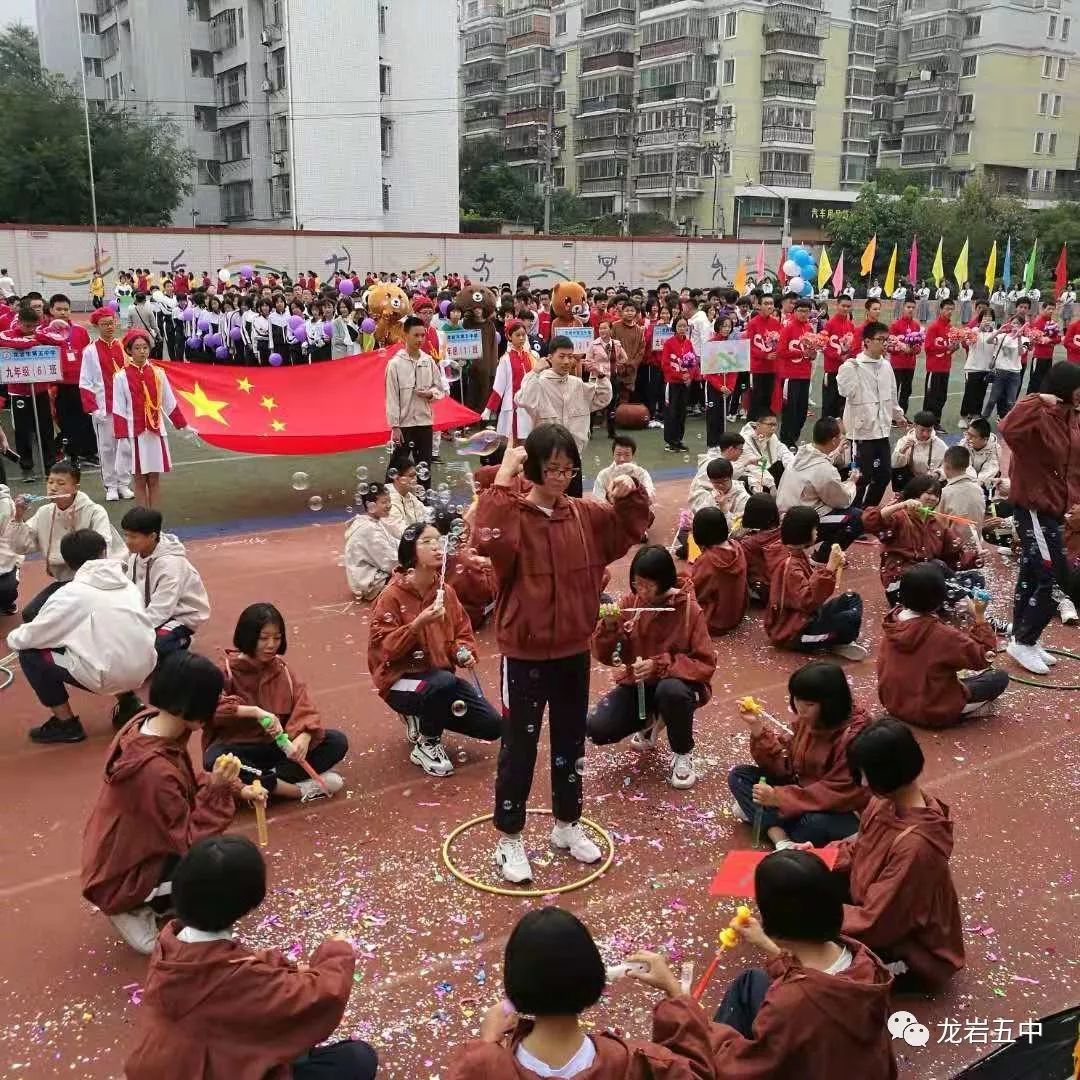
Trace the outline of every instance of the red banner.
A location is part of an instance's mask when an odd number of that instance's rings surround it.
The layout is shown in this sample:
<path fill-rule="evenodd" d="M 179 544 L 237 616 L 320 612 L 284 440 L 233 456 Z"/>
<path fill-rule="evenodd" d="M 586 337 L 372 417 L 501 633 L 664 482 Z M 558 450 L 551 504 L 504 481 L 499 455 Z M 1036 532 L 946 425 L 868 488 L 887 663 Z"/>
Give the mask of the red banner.
<path fill-rule="evenodd" d="M 367 448 L 388 442 L 389 432 L 385 414 L 385 370 L 388 357 L 386 349 L 336 360 L 292 367 L 248 367 L 163 361 L 162 366 L 167 373 L 184 416 L 207 443 L 232 451 L 265 454 L 322 454 Z M 434 426 L 438 431 L 462 427 L 477 421 L 479 416 L 448 397 L 434 403 Z"/>

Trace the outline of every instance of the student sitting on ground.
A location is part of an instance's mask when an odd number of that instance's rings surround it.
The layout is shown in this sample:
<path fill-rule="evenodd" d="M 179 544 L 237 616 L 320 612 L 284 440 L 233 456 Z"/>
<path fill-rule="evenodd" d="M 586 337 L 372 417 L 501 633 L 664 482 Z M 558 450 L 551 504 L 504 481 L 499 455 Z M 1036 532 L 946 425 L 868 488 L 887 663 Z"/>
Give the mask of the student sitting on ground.
<path fill-rule="evenodd" d="M 297 964 L 277 950 L 252 950 L 235 939 L 234 924 L 258 908 L 266 893 L 266 865 L 257 847 L 245 837 L 230 835 L 199 839 L 183 857 L 173 873 L 172 894 L 177 918 L 163 929 L 145 979 L 143 1000 L 137 1016 L 138 1041 L 124 1068 L 127 1080 L 160 1080 L 165 1076 L 258 1078 L 290 1077 L 294 1080 L 373 1080 L 377 1071 L 377 1053 L 367 1044 L 353 1039 L 324 1045 L 342 1021 L 353 984 L 355 953 L 346 936 L 334 935 L 322 942 L 306 964 Z"/>
<path fill-rule="evenodd" d="M 198 571 L 187 558 L 184 546 L 175 535 L 162 532 L 163 518 L 158 510 L 137 506 L 127 511 L 121 521 L 125 544 L 129 553 L 124 565 L 125 573 L 138 589 L 156 634 L 155 647 L 159 657 L 180 649 L 187 649 L 195 632 L 210 618 L 210 606 L 206 591 Z"/>
<path fill-rule="evenodd" d="M 457 597 L 469 618 L 470 624 L 474 632 L 481 629 L 494 609 L 496 599 L 497 579 L 490 559 L 477 553 L 470 541 L 471 531 L 463 516 L 441 509 L 436 511 L 434 524 L 442 536 L 449 538 L 451 546 L 446 565 L 446 580 L 452 584 Z"/>
<path fill-rule="evenodd" d="M 794 457 L 790 449 L 780 442 L 778 431 L 778 417 L 772 410 L 763 413 L 743 427 L 740 433 L 743 443 L 742 453 L 738 463 L 737 473 L 740 477 L 745 476 L 752 492 L 776 489 L 785 470 L 792 464 Z"/>
<path fill-rule="evenodd" d="M 833 598 L 838 572 L 845 563 L 842 551 L 831 550 L 825 565 L 812 563 L 810 557 L 817 547 L 818 516 L 812 508 L 799 506 L 790 510 L 781 523 L 780 540 L 765 549 L 765 559 L 769 574 L 769 598 L 765 618 L 765 628 L 770 641 L 779 646 L 807 652 L 826 650 L 853 660 L 864 660 L 868 651 L 856 642 L 862 622 L 862 598 L 855 592 L 845 592 Z"/>
<path fill-rule="evenodd" d="M 645 489 L 651 503 L 655 502 L 656 496 L 654 484 L 651 477 L 645 468 L 635 462 L 637 447 L 635 440 L 631 436 L 617 435 L 612 440 L 612 463 L 600 470 L 595 479 L 592 494 L 598 500 L 607 501 L 607 491 L 612 480 L 618 475 L 627 475 L 631 477 Z"/>
<path fill-rule="evenodd" d="M 929 562 L 908 569 L 900 580 L 899 607 L 886 614 L 878 660 L 878 691 L 880 700 L 890 714 L 912 725 L 933 728 L 955 725 L 966 718 L 985 714 L 1010 685 L 1007 672 L 991 668 L 987 657 L 995 651 L 998 636 L 985 620 L 985 601 L 967 600 L 973 619 L 969 629 L 947 624 L 938 616 L 946 601 L 946 580 L 939 567 Z M 977 672 L 960 678 L 960 671 Z"/>
<path fill-rule="evenodd" d="M 35 619 L 12 630 L 6 639 L 9 647 L 18 652 L 20 665 L 38 699 L 52 714 L 41 725 L 31 728 L 28 736 L 36 743 L 81 742 L 87 736 L 69 701 L 68 684 L 96 694 L 117 695 L 113 724 L 120 727 L 143 707 L 134 692 L 156 667 L 155 634 L 138 589 L 126 579 L 121 563 L 106 558 L 106 542 L 99 532 L 91 529 L 79 529 L 64 536 L 60 546 L 71 579 L 42 605 Z"/>
<path fill-rule="evenodd" d="M 255 603 L 240 613 L 233 635 L 234 650 L 227 650 L 223 662 L 224 686 L 221 701 L 203 726 L 204 767 L 211 769 L 220 755 L 233 754 L 245 765 L 261 771 L 263 787 L 274 796 L 306 802 L 342 790 L 344 779 L 331 769 L 348 753 L 348 739 L 342 731 L 325 727 L 304 683 L 285 661 L 287 641 L 283 615 L 270 603 Z M 273 739 L 284 731 L 292 745 L 287 751 L 279 747 Z M 320 786 L 298 762 L 306 761 L 323 780 Z M 263 728 L 258 719 L 268 713 L 274 718 L 269 728 Z"/>
<path fill-rule="evenodd" d="M 605 964 L 587 928 L 570 912 L 550 906 L 528 912 L 517 922 L 506 944 L 503 973 L 506 998 L 490 1008 L 481 1022 L 479 1036 L 456 1051 L 449 1066 L 448 1080 L 515 1080 L 526 1077 L 653 1078 L 665 1080 L 711 1080 L 715 1075 L 709 1043 L 709 1023 L 700 1006 L 685 993 L 661 956 L 651 953 L 635 953 L 625 960 L 647 966 L 645 973 L 630 972 L 630 977 L 663 991 L 666 997 L 653 1009 L 653 1042 L 629 1042 L 617 1035 L 594 1030 L 587 1034 L 578 1017 L 598 1003 L 607 986 Z"/>
<path fill-rule="evenodd" d="M 750 466 L 742 460 L 744 444 L 740 436 L 733 432 L 725 432 L 718 437 L 716 446 L 709 449 L 705 455 L 700 455 L 698 459 L 698 468 L 689 489 L 688 502 L 692 510 L 701 507 L 693 505 L 703 499 L 707 501 L 711 486 L 707 473 L 707 466 L 713 459 L 722 458 L 732 464 L 732 475 L 735 482 L 745 489 L 754 486 L 746 479 L 746 471 Z M 760 490 L 759 483 L 755 490 Z"/>
<path fill-rule="evenodd" d="M 752 601 L 765 604 L 768 599 L 768 583 L 769 573 L 765 562 L 764 551 L 771 544 L 780 540 L 780 520 L 774 497 L 766 492 L 750 496 L 743 508 L 741 525 L 731 532 L 732 540 L 742 548 L 746 557 L 749 596 Z"/>
<path fill-rule="evenodd" d="M 942 513 L 966 519 L 971 525 L 953 522 L 961 536 L 967 536 L 976 550 L 980 546 L 982 529 L 986 515 L 986 494 L 970 466 L 970 453 L 963 445 L 949 446 L 944 456 L 942 467 L 944 482 L 938 507 Z"/>
<path fill-rule="evenodd" d="M 688 554 L 688 543 L 694 514 L 706 507 L 717 508 L 724 512 L 730 528 L 734 528 L 749 497 L 744 486 L 735 482 L 732 462 L 725 455 L 707 459 L 691 483 L 687 509 L 680 513 L 676 535 L 670 549 L 675 558 L 686 559 Z"/>
<path fill-rule="evenodd" d="M 417 492 L 418 480 L 417 468 L 407 452 L 403 454 L 395 454 L 392 458 L 386 474 L 386 490 L 390 499 L 390 509 L 385 521 L 388 528 L 398 539 L 407 526 L 427 521 L 427 509 L 421 496 L 422 492 Z"/>
<path fill-rule="evenodd" d="M 1000 478 L 999 444 L 996 435 L 992 433 L 989 421 L 979 416 L 969 422 L 965 431 L 961 444 L 968 450 L 970 457 L 970 464 L 980 484 L 987 488 Z"/>
<path fill-rule="evenodd" d="M 387 582 L 397 563 L 397 546 L 399 538 L 388 523 L 391 507 L 391 499 L 386 487 L 379 483 L 370 483 L 364 489 L 362 495 L 364 513 L 356 515 L 346 527 L 344 560 L 347 582 L 353 594 L 362 600 L 374 600 Z"/>
<path fill-rule="evenodd" d="M 149 710 L 133 718 L 115 738 L 105 764 L 104 782 L 84 831 L 81 870 L 82 895 L 109 918 L 124 940 L 139 953 L 150 954 L 157 936 L 156 911 L 169 908 L 172 872 L 181 857 L 198 839 L 223 832 L 234 818 L 237 797 L 248 802 L 266 798 L 239 780 L 239 762 L 224 757 L 210 773 L 197 777 L 188 752 L 189 734 L 212 716 L 222 689 L 222 676 L 210 659 L 180 651 L 164 659 L 152 678 Z"/>
<path fill-rule="evenodd" d="M 812 661 L 793 672 L 788 683 L 790 709 L 795 718 L 792 736 L 774 729 L 760 714 L 740 710 L 740 717 L 750 730 L 750 751 L 755 764 L 735 766 L 728 775 L 728 783 L 735 800 L 735 816 L 749 824 L 760 811 L 768 836 L 778 850 L 806 842 L 818 847 L 853 834 L 858 828 L 858 814 L 869 800 L 868 792 L 853 783 L 846 757 L 847 746 L 870 720 L 865 710 L 854 707 L 849 682 L 840 666 L 826 661 Z"/>
<path fill-rule="evenodd" d="M 399 544 L 399 567 L 371 609 L 368 667 L 379 695 L 405 722 L 411 761 L 430 775 L 442 777 L 452 775 L 454 768 L 441 742 L 445 729 L 488 742 L 501 736 L 501 720 L 494 708 L 472 684 L 454 674 L 457 668 L 472 672 L 479 653 L 468 618 L 451 584 L 440 580 L 444 539 L 434 525 L 423 524 L 407 527 Z"/>
<path fill-rule="evenodd" d="M 935 433 L 937 418 L 933 412 L 924 410 L 914 414 L 912 430 L 902 436 L 895 445 L 892 456 L 892 486 L 894 491 L 902 490 L 913 478 L 927 475 L 939 477 L 942 460 L 948 445 Z"/>
<path fill-rule="evenodd" d="M 850 903 L 844 906 L 843 930 L 873 950 L 893 972 L 895 993 L 924 992 L 940 988 L 964 966 L 964 947 L 958 898 L 948 866 L 953 847 L 953 826 L 947 806 L 921 789 L 918 782 L 924 766 L 923 753 L 911 730 L 898 720 L 886 718 L 867 726 L 850 745 L 848 759 L 856 784 L 865 782 L 875 796 L 861 815 L 859 833 L 841 842 L 834 872 L 848 879 Z"/>
<path fill-rule="evenodd" d="M 755 870 L 755 900 L 761 916 L 736 930 L 745 942 L 760 949 L 767 958 L 765 967 L 747 970 L 731 983 L 715 1016 L 711 1034 L 716 1077 L 763 1080 L 797 1076 L 801 1080 L 832 1080 L 846 1076 L 867 1080 L 893 1080 L 898 1075 L 887 1023 L 892 978 L 877 956 L 843 929 L 842 890 L 821 859 L 807 851 L 772 852 Z"/>
<path fill-rule="evenodd" d="M 587 734 L 596 745 L 607 745 L 634 734 L 631 744 L 637 750 L 653 749 L 660 726 L 666 726 L 672 757 L 669 784 L 675 788 L 690 788 L 696 781 L 693 758 L 693 713 L 709 700 L 716 659 L 704 617 L 695 600 L 689 580 L 678 580 L 670 551 L 658 545 L 641 546 L 633 558 L 629 574 L 631 593 L 622 599 L 619 613 L 599 620 L 592 638 L 592 652 L 600 662 L 617 668 L 616 686 L 597 703 L 587 718 Z M 671 608 L 671 610 L 635 612 L 639 608 Z M 640 687 L 644 688 L 644 719 L 641 706 Z"/>
<path fill-rule="evenodd" d="M 748 601 L 747 570 L 746 554 L 741 546 L 729 540 L 729 529 L 726 515 L 717 507 L 705 507 L 693 516 L 692 534 L 699 553 L 691 568 L 691 576 L 697 601 L 703 612 L 710 635 L 721 635 L 735 628 L 744 618 Z"/>

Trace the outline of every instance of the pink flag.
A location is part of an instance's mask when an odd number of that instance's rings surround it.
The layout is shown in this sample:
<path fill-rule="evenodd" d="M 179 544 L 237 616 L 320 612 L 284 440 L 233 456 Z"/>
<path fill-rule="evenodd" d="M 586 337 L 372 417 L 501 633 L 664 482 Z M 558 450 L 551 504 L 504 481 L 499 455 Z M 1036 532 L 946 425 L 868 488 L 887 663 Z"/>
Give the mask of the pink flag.
<path fill-rule="evenodd" d="M 831 280 L 833 288 L 833 293 L 834 297 L 839 297 L 843 287 L 844 277 L 844 252 L 842 251 Z"/>
<path fill-rule="evenodd" d="M 908 282 L 913 285 L 918 281 L 918 257 L 917 236 L 913 236 L 909 257 L 908 276 Z"/>
<path fill-rule="evenodd" d="M 760 245 L 755 264 L 755 280 L 760 283 L 764 277 L 765 269 L 765 244 L 763 240 Z"/>

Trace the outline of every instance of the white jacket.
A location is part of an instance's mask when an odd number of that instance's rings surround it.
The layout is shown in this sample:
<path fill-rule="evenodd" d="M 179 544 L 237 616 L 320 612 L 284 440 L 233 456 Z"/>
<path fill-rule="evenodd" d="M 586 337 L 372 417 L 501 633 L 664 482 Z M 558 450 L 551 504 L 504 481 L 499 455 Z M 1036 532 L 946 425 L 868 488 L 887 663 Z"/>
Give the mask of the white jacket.
<path fill-rule="evenodd" d="M 650 503 L 654 502 L 656 496 L 654 484 L 650 475 L 643 467 L 633 462 L 621 464 L 611 464 L 600 470 L 594 481 L 592 496 L 599 501 L 607 501 L 610 484 L 617 477 L 623 475 L 630 476 L 644 488 L 648 496 Z"/>
<path fill-rule="evenodd" d="M 0 483 L 0 574 L 5 574 L 19 567 L 23 561 L 21 555 L 12 542 L 12 531 L 16 515 L 16 508 L 8 486 Z"/>
<path fill-rule="evenodd" d="M 726 496 L 719 496 L 707 475 L 708 461 L 700 466 L 691 483 L 688 498 L 688 505 L 692 514 L 705 507 L 717 507 L 724 511 L 728 521 L 729 527 L 733 527 L 734 519 L 742 514 L 743 509 L 749 497 L 747 490 L 741 483 L 733 482 L 730 490 Z"/>
<path fill-rule="evenodd" d="M 113 529 L 105 509 L 91 500 L 86 494 L 80 491 L 76 494 L 70 507 L 63 511 L 54 503 L 46 502 L 24 522 L 14 522 L 10 528 L 10 542 L 18 553 L 40 552 L 45 556 L 47 574 L 58 581 L 70 581 L 73 575 L 60 554 L 60 542 L 69 533 L 79 529 L 91 529 L 97 532 L 106 540 L 108 557 L 121 558 L 126 549 L 118 533 Z"/>
<path fill-rule="evenodd" d="M 777 491 L 777 508 L 781 516 L 794 506 L 807 506 L 813 508 L 820 518 L 824 518 L 830 511 L 849 508 L 854 500 L 856 488 L 855 481 L 842 482 L 838 470 L 829 457 L 811 443 L 800 446 L 793 462 L 783 473 Z"/>
<path fill-rule="evenodd" d="M 977 331 L 976 341 L 968 348 L 964 368 L 964 372 L 979 371 L 991 371 L 995 350 L 995 346 L 991 339 L 996 331 L 990 331 Z"/>
<path fill-rule="evenodd" d="M 991 434 L 982 448 L 978 449 L 973 448 L 965 435 L 960 444 L 968 450 L 970 457 L 970 465 L 980 483 L 988 484 L 1000 476 L 999 444 L 996 434 Z"/>
<path fill-rule="evenodd" d="M 741 429 L 740 434 L 744 441 L 745 447 L 743 453 L 735 465 L 736 478 L 746 477 L 755 491 L 774 488 L 775 482 L 768 468 L 779 462 L 786 469 L 791 465 L 795 457 L 790 448 L 783 444 L 775 433 L 763 442 L 755 433 L 755 425 L 751 421 Z M 761 464 L 763 459 L 766 463 L 763 471 Z"/>
<path fill-rule="evenodd" d="M 51 595 L 33 621 L 17 627 L 8 634 L 7 643 L 11 649 L 65 650 L 53 656 L 57 663 L 66 668 L 81 686 L 94 693 L 117 694 L 137 689 L 150 675 L 156 666 L 155 631 L 145 610 L 140 592 L 126 577 L 122 565 L 115 560 L 92 560 L 81 567 L 70 582 Z"/>
<path fill-rule="evenodd" d="M 393 428 L 430 426 L 433 421 L 433 401 L 445 396 L 439 364 L 423 351 L 414 362 L 404 346 L 388 360 L 386 368 L 385 381 L 385 406 L 387 426 Z M 417 396 L 415 390 L 431 390 L 434 396 L 430 400 Z"/>
<path fill-rule="evenodd" d="M 565 426 L 573 436 L 580 452 L 584 451 L 589 439 L 589 423 L 591 413 L 606 407 L 612 399 L 612 387 L 609 377 L 594 378 L 588 383 L 573 375 L 559 376 L 551 367 L 540 371 L 531 371 L 524 376 L 516 398 L 518 406 L 527 410 L 535 426 L 552 422 Z"/>
<path fill-rule="evenodd" d="M 393 570 L 397 565 L 398 538 L 389 526 L 386 519 L 376 519 L 365 513 L 355 517 L 346 528 L 344 562 L 347 580 L 350 590 L 363 600 L 373 600 L 386 584 Z"/>
<path fill-rule="evenodd" d="M 419 523 L 427 520 L 428 509 L 420 498 L 411 491 L 404 496 L 400 494 L 392 483 L 387 483 L 386 488 L 391 504 L 389 515 L 385 520 L 388 528 L 397 539 L 409 525 Z"/>
<path fill-rule="evenodd" d="M 883 357 L 875 360 L 862 351 L 858 356 L 845 360 L 837 372 L 837 390 L 845 400 L 843 422 L 845 436 L 857 441 L 889 438 L 892 421 L 902 418 L 903 413 L 897 402 L 895 376 L 891 364 Z"/>
<path fill-rule="evenodd" d="M 975 546 L 979 547 L 979 533 L 986 515 L 986 494 L 969 469 L 966 474 L 950 479 L 944 484 L 939 504 L 939 508 L 941 512 L 962 517 L 974 523 L 974 528 L 956 523 L 959 532 L 973 531 L 975 535 Z"/>
<path fill-rule="evenodd" d="M 947 445 L 939 436 L 933 435 L 923 443 L 919 441 L 914 432 L 908 432 L 898 440 L 893 450 L 892 461 L 893 468 L 909 467 L 915 477 L 926 474 L 939 475 Z"/>
<path fill-rule="evenodd" d="M 198 571 L 187 558 L 184 546 L 174 534 L 162 533 L 154 551 L 148 557 L 129 555 L 124 562 L 125 574 L 137 587 L 143 599 L 147 614 L 155 628 L 173 629 L 182 626 L 193 632 L 197 631 L 210 618 L 210 606 L 206 590 Z"/>

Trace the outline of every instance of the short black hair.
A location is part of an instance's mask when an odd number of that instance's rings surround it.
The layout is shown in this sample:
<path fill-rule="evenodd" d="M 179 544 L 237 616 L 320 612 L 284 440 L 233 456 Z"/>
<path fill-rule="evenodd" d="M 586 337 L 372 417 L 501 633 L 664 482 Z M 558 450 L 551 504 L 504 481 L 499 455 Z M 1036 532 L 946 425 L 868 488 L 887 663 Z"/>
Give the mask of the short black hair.
<path fill-rule="evenodd" d="M 913 423 L 917 426 L 933 428 L 937 425 L 938 417 L 934 411 L 924 409 L 915 413 L 913 419 Z"/>
<path fill-rule="evenodd" d="M 714 457 L 709 460 L 706 466 L 706 476 L 710 481 L 726 479 L 731 479 L 733 476 L 733 466 L 731 462 L 725 458 L 721 457 Z"/>
<path fill-rule="evenodd" d="M 69 476 L 77 486 L 81 483 L 81 471 L 78 466 L 67 460 L 54 462 L 48 469 L 48 475 Z"/>
<path fill-rule="evenodd" d="M 931 562 L 922 562 L 906 570 L 900 578 L 898 595 L 899 603 L 904 607 L 921 614 L 931 614 L 937 612 L 945 602 L 947 591 L 945 576 L 939 567 Z"/>
<path fill-rule="evenodd" d="M 955 301 L 951 298 L 944 298 L 939 302 L 938 307 L 939 311 L 947 307 L 955 307 Z"/>
<path fill-rule="evenodd" d="M 801 298 L 796 301 L 794 308 L 796 310 L 802 310 L 800 309 L 810 310 L 812 307 L 810 300 L 805 298 Z"/>
<path fill-rule="evenodd" d="M 241 612 L 234 631 L 233 646 L 246 655 L 254 656 L 261 630 L 267 625 L 272 623 L 277 626 L 281 639 L 277 655 L 284 655 L 287 648 L 286 628 L 282 614 L 272 603 L 262 602 L 250 605 Z"/>
<path fill-rule="evenodd" d="M 71 570 L 76 571 L 87 562 L 105 558 L 107 547 L 106 539 L 96 530 L 86 528 L 75 530 L 63 536 L 60 542 L 60 553 L 65 563 Z"/>
<path fill-rule="evenodd" d="M 767 936 L 790 940 L 824 943 L 835 940 L 841 932 L 844 898 L 840 880 L 829 869 L 820 857 L 809 851 L 787 849 L 770 853 L 760 862 L 755 871 L 754 894 L 761 916 L 762 927 Z"/>
<path fill-rule="evenodd" d="M 639 548 L 630 564 L 629 575 L 631 591 L 636 591 L 634 584 L 634 576 L 640 576 L 656 583 L 660 592 L 665 593 L 676 586 L 677 580 L 677 573 L 673 557 L 667 548 L 657 544 L 648 544 Z"/>
<path fill-rule="evenodd" d="M 1059 361 L 1050 368 L 1039 387 L 1039 392 L 1053 395 L 1067 404 L 1071 404 L 1074 392 L 1080 388 L 1080 365 L 1069 361 Z"/>
<path fill-rule="evenodd" d="M 968 449 L 962 445 L 956 444 L 948 448 L 943 456 L 943 464 L 947 465 L 951 468 L 958 469 L 962 471 L 968 469 L 970 465 L 970 453 Z"/>
<path fill-rule="evenodd" d="M 540 424 L 532 430 L 525 441 L 526 459 L 523 470 L 526 479 L 535 484 L 542 484 L 544 466 L 558 453 L 563 453 L 577 470 L 581 468 L 580 453 L 573 436 L 567 428 L 557 423 Z"/>
<path fill-rule="evenodd" d="M 752 422 L 756 423 L 769 418 L 778 419 L 777 413 L 769 407 L 766 407 L 759 410 L 752 418 Z"/>
<path fill-rule="evenodd" d="M 564 335 L 559 334 L 551 339 L 549 347 L 549 353 L 562 349 L 567 349 L 572 352 L 574 347 L 571 339 Z"/>
<path fill-rule="evenodd" d="M 818 514 L 814 508 L 807 506 L 794 506 L 785 513 L 780 526 L 782 544 L 804 547 L 812 543 L 814 539 L 814 534 L 819 524 Z"/>
<path fill-rule="evenodd" d="M 416 566 L 416 549 L 418 540 L 426 528 L 430 527 L 440 531 L 434 523 L 425 521 L 413 523 L 406 527 L 400 538 L 398 548 L 398 561 L 401 567 L 410 569 Z"/>
<path fill-rule="evenodd" d="M 631 450 L 632 454 L 636 454 L 637 450 L 637 446 L 636 442 L 631 436 L 625 435 L 614 435 L 611 440 L 613 451 L 617 446 Z"/>
<path fill-rule="evenodd" d="M 149 705 L 179 717 L 189 723 L 205 723 L 214 717 L 224 686 L 224 674 L 213 661 L 199 654 L 180 649 L 163 658 L 152 676 L 149 695 Z"/>
<path fill-rule="evenodd" d="M 764 530 L 778 528 L 780 521 L 779 512 L 773 495 L 763 492 L 750 495 L 743 508 L 742 517 L 742 525 L 743 529 Z"/>
<path fill-rule="evenodd" d="M 405 318 L 403 325 L 403 328 L 406 332 L 417 326 L 423 327 L 424 325 L 423 321 L 418 316 L 410 315 Z"/>
<path fill-rule="evenodd" d="M 606 986 L 606 974 L 603 960 L 587 928 L 571 913 L 557 907 L 543 907 L 523 915 L 511 933 L 504 952 L 504 986 L 507 997 L 518 1013 L 536 1016 L 577 1015 L 594 1005 L 600 998 Z"/>
<path fill-rule="evenodd" d="M 203 838 L 192 845 L 172 872 L 172 900 L 178 917 L 186 927 L 210 933 L 221 933 L 261 904 L 266 893 L 266 865 L 258 847 L 248 838 L 234 833 Z"/>
<path fill-rule="evenodd" d="M 130 509 L 124 514 L 120 524 L 123 531 L 128 531 L 145 535 L 161 535 L 163 524 L 163 517 L 160 512 L 151 508 L 137 506 Z"/>
<path fill-rule="evenodd" d="M 812 440 L 815 445 L 824 445 L 830 442 L 841 434 L 841 425 L 837 419 L 829 417 L 822 417 L 815 422 L 812 433 Z"/>
<path fill-rule="evenodd" d="M 364 488 L 361 497 L 365 511 L 369 505 L 374 503 L 381 497 L 387 494 L 387 490 L 385 484 L 375 482 L 371 482 Z"/>
<path fill-rule="evenodd" d="M 862 331 L 862 341 L 882 335 L 888 335 L 889 331 L 887 325 L 879 321 L 872 320 L 863 324 Z M 880 304 L 880 300 L 876 299 L 868 302 L 876 302 Z"/>
<path fill-rule="evenodd" d="M 725 543 L 729 537 L 729 528 L 725 513 L 717 507 L 704 507 L 694 514 L 692 525 L 692 533 L 694 541 L 701 550 Z"/>
<path fill-rule="evenodd" d="M 915 477 L 909 481 L 901 493 L 902 500 L 919 499 L 924 493 L 933 493 L 940 494 L 941 484 L 934 478 L 927 474 Z"/>
<path fill-rule="evenodd" d="M 856 783 L 861 785 L 863 778 L 874 793 L 880 796 L 889 795 L 901 787 L 914 782 L 924 770 L 924 757 L 920 745 L 911 730 L 899 720 L 887 717 L 873 722 L 856 735 L 847 748 L 847 762 Z"/>
<path fill-rule="evenodd" d="M 56 293 L 49 298 L 47 306 L 50 310 L 56 303 L 66 303 L 70 304 L 70 300 L 68 296 L 62 293 Z"/>
<path fill-rule="evenodd" d="M 39 320 L 39 316 L 31 301 L 24 297 L 19 303 L 16 317 L 18 322 L 25 325 L 36 325 Z"/>
<path fill-rule="evenodd" d="M 385 478 L 387 486 L 396 477 L 417 467 L 407 446 L 401 446 L 394 451 L 388 464 Z"/>
<path fill-rule="evenodd" d="M 744 447 L 744 441 L 742 436 L 735 432 L 725 432 L 718 435 L 716 446 L 720 451 L 736 447 Z"/>
<path fill-rule="evenodd" d="M 981 438 L 986 439 L 990 437 L 992 429 L 988 420 L 980 416 L 969 421 L 967 426 L 978 434 Z"/>
<path fill-rule="evenodd" d="M 820 707 L 818 726 L 822 728 L 838 728 L 850 720 L 853 707 L 851 688 L 844 670 L 836 663 L 815 659 L 795 670 L 791 675 L 788 682 L 789 704 L 794 712 L 796 698 L 817 703 Z"/>

